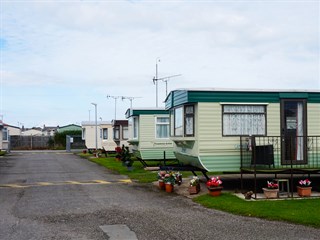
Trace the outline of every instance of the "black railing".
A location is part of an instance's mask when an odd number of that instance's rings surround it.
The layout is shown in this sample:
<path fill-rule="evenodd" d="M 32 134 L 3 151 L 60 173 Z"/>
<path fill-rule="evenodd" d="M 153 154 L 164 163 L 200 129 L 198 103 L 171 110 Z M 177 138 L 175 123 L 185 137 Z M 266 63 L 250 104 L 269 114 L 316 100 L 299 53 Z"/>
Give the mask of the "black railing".
<path fill-rule="evenodd" d="M 310 170 L 314 169 L 319 171 L 320 165 L 320 136 L 296 136 L 292 137 L 270 136 L 252 136 L 250 137 L 241 137 L 240 141 L 241 169 L 297 169 L 295 170 L 303 169 Z"/>

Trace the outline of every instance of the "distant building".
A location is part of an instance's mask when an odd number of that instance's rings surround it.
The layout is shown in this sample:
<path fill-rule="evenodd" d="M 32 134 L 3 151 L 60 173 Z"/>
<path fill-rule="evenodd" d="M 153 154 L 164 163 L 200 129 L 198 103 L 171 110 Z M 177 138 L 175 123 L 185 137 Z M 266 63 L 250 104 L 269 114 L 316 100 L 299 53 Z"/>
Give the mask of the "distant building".
<path fill-rule="evenodd" d="M 22 132 L 21 133 L 22 136 L 40 136 L 44 135 L 41 128 L 39 127 L 35 127 L 30 129 L 27 128 Z"/>
<path fill-rule="evenodd" d="M 45 124 L 42 130 L 44 136 L 54 136 L 57 131 L 58 127 L 57 125 L 57 127 L 53 126 L 45 126 Z"/>

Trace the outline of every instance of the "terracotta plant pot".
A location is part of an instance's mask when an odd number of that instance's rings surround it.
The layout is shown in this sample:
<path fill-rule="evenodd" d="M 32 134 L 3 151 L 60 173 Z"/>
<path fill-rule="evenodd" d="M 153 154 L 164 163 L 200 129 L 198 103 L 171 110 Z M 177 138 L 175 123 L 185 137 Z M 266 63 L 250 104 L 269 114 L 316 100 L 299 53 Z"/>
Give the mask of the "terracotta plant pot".
<path fill-rule="evenodd" d="M 174 188 L 175 187 L 171 184 L 165 184 L 165 188 L 166 192 L 170 192 L 169 193 L 173 192 Z"/>
<path fill-rule="evenodd" d="M 190 195 L 199 193 L 200 189 L 200 185 L 195 185 L 197 186 L 189 186 L 188 190 Z"/>
<path fill-rule="evenodd" d="M 221 194 L 221 190 L 222 192 L 223 187 L 210 187 L 210 188 L 208 187 L 209 194 L 212 196 L 220 196 Z"/>
<path fill-rule="evenodd" d="M 158 181 L 159 185 L 159 187 L 161 190 L 165 190 L 165 183 L 162 181 Z"/>
<path fill-rule="evenodd" d="M 267 199 L 273 199 L 278 198 L 279 189 L 273 189 L 263 188 L 264 194 Z"/>
<path fill-rule="evenodd" d="M 310 197 L 311 195 L 311 193 L 312 187 L 303 187 L 297 186 L 297 191 L 299 196 L 304 197 Z"/>

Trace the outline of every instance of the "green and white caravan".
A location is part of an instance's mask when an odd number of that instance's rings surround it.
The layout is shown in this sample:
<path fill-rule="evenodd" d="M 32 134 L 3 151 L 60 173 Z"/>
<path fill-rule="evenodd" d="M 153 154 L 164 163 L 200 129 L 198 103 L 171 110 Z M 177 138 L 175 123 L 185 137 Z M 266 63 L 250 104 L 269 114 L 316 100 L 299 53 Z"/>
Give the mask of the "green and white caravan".
<path fill-rule="evenodd" d="M 209 171 L 226 171 L 239 172 L 241 168 L 245 167 L 245 153 L 250 156 L 250 163 L 247 163 L 247 167 L 254 164 L 259 153 L 252 154 L 252 146 L 271 146 L 272 161 L 267 164 L 269 168 L 271 163 L 275 169 L 288 167 L 320 169 L 320 90 L 242 90 L 220 89 L 179 89 L 170 92 L 165 101 L 166 109 L 170 114 L 170 138 L 174 143 L 174 153 L 180 163 L 197 167 Z M 269 154 L 265 153 L 263 157 Z"/>
<path fill-rule="evenodd" d="M 166 160 L 176 160 L 176 159 L 173 153 L 173 142 L 169 138 L 169 113 L 165 109 L 155 108 L 131 108 L 126 111 L 126 117 L 129 123 L 129 140 L 130 148 L 135 156 L 145 165 L 147 165 L 147 161 L 153 160 L 157 160 L 161 161 Z"/>

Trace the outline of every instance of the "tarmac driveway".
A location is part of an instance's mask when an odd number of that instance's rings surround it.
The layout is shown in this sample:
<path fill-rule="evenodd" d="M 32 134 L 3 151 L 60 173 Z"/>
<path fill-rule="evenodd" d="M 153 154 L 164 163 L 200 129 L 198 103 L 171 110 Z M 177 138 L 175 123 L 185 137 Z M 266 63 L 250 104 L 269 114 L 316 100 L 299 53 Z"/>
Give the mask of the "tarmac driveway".
<path fill-rule="evenodd" d="M 72 154 L 61 152 L 43 152 L 15 152 L 0 159 L 0 239 L 135 239 L 233 239 L 300 239 L 319 239 L 320 229 L 316 229 L 302 226 L 233 215 L 219 211 L 207 209 L 193 202 L 188 198 L 179 195 L 162 192 L 151 184 L 139 184 L 130 182 L 127 177 L 115 174 L 93 163 Z"/>

